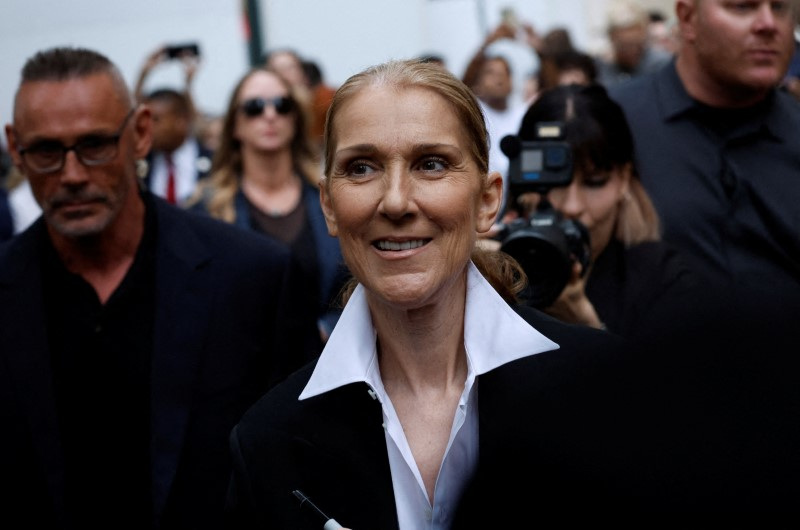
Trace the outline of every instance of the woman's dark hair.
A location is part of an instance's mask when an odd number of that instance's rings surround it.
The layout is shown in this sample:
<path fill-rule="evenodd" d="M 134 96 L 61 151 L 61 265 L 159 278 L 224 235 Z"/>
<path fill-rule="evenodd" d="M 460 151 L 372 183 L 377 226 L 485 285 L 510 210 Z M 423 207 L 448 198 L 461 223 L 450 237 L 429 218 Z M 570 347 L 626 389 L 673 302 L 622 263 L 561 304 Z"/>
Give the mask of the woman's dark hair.
<path fill-rule="evenodd" d="M 563 139 L 571 146 L 576 170 L 585 174 L 597 171 L 609 171 L 629 165 L 631 169 L 629 192 L 618 217 L 616 237 L 624 243 L 630 245 L 659 238 L 659 222 L 655 210 L 636 173 L 633 136 L 623 110 L 608 94 L 607 90 L 600 84 L 584 85 L 564 85 L 545 90 L 530 107 L 523 118 L 518 135 L 521 140 L 535 140 L 538 122 L 562 122 Z"/>
<path fill-rule="evenodd" d="M 523 118 L 518 135 L 521 140 L 536 140 L 536 124 L 540 122 L 562 122 L 564 139 L 572 149 L 577 169 L 584 171 L 597 170 L 610 170 L 634 161 L 633 137 L 622 108 L 608 96 L 606 89 L 598 84 L 584 85 L 569 85 L 554 87 L 544 91 L 530 107 Z"/>

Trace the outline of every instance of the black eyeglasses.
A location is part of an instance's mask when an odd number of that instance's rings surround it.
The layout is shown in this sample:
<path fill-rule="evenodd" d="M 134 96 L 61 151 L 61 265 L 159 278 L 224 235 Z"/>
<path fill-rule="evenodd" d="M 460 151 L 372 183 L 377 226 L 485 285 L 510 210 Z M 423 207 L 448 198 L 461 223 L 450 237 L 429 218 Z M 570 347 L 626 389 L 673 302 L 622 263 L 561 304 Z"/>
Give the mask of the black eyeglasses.
<path fill-rule="evenodd" d="M 249 117 L 256 117 L 261 115 L 269 104 L 274 107 L 276 112 L 281 115 L 286 115 L 294 110 L 295 104 L 292 98 L 285 96 L 280 96 L 271 98 L 254 98 L 245 100 L 239 107 L 245 115 Z"/>
<path fill-rule="evenodd" d="M 56 140 L 42 140 L 18 151 L 28 169 L 40 174 L 53 173 L 59 171 L 63 168 L 67 151 L 74 151 L 79 161 L 86 166 L 98 166 L 109 162 L 117 156 L 119 140 L 129 119 L 134 113 L 136 109 L 131 109 L 124 119 L 117 132 L 112 135 L 90 135 L 81 138 L 71 146 L 66 146 Z"/>

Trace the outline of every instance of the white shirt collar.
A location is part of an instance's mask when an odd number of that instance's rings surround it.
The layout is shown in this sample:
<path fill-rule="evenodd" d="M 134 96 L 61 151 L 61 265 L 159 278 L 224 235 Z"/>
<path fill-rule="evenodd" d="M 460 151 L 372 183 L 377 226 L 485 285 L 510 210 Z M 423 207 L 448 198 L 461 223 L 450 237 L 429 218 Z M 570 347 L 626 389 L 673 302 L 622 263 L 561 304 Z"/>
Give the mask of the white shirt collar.
<path fill-rule="evenodd" d="M 557 344 L 540 333 L 517 314 L 500 296 L 471 262 L 468 267 L 465 319 L 465 347 L 471 366 L 477 376 L 517 359 L 558 348 Z M 381 384 L 373 379 L 379 372 L 377 368 L 376 336 L 372 323 L 363 286 L 359 285 L 351 296 L 318 361 L 310 379 L 300 396 L 300 400 L 316 396 L 345 385 L 357 382 L 365 382 L 374 388 L 382 388 Z"/>

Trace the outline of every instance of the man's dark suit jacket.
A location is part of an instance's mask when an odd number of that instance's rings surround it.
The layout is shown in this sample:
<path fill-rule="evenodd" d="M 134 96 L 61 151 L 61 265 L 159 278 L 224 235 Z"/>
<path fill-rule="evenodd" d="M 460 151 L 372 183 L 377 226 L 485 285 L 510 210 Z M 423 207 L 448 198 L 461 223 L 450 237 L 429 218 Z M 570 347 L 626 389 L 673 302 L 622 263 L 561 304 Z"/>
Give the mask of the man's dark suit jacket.
<path fill-rule="evenodd" d="M 155 528 L 219 528 L 229 476 L 228 434 L 245 410 L 270 386 L 319 352 L 313 307 L 304 320 L 286 299 L 289 255 L 286 249 L 261 237 L 169 205 L 161 199 L 153 198 L 157 213 L 156 308 L 151 371 L 151 471 Z M 43 304 L 41 268 L 47 226 L 41 218 L 25 232 L 0 248 L 0 485 L 0 521 L 16 513 L 26 527 L 49 528 L 71 527 L 65 519 L 62 462 Z M 86 444 L 103 444 L 103 440 L 86 440 Z"/>

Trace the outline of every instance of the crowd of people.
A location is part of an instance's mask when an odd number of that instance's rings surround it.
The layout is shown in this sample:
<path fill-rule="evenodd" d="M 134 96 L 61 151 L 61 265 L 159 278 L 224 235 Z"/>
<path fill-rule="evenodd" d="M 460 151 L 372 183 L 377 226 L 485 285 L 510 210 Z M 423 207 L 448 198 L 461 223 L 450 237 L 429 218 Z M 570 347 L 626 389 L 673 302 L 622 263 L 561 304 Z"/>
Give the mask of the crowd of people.
<path fill-rule="evenodd" d="M 320 66 L 290 48 L 276 48 L 237 80 L 221 117 L 202 114 L 191 93 L 199 62 L 196 50 L 157 48 L 148 54 L 132 88 L 101 50 L 56 46 L 33 54 L 22 68 L 2 162 L 4 184 L 0 191 L 0 504 L 9 519 L 36 528 L 329 528 L 328 517 L 349 528 L 450 529 L 599 521 L 625 526 L 686 524 L 735 526 L 755 515 L 761 523 L 794 516 L 800 490 L 800 361 L 795 316 L 800 312 L 800 100 L 797 95 L 800 6 L 794 1 L 677 0 L 670 18 L 621 0 L 608 12 L 608 54 L 578 50 L 565 27 L 542 33 L 509 15 L 480 44 L 463 72 L 453 72 L 435 52 L 370 66 L 335 88 L 325 83 Z M 512 64 L 493 44 L 522 36 L 539 64 L 521 102 L 513 99 Z M 160 64 L 177 59 L 184 67 L 183 87 L 149 87 L 147 79 Z"/>

